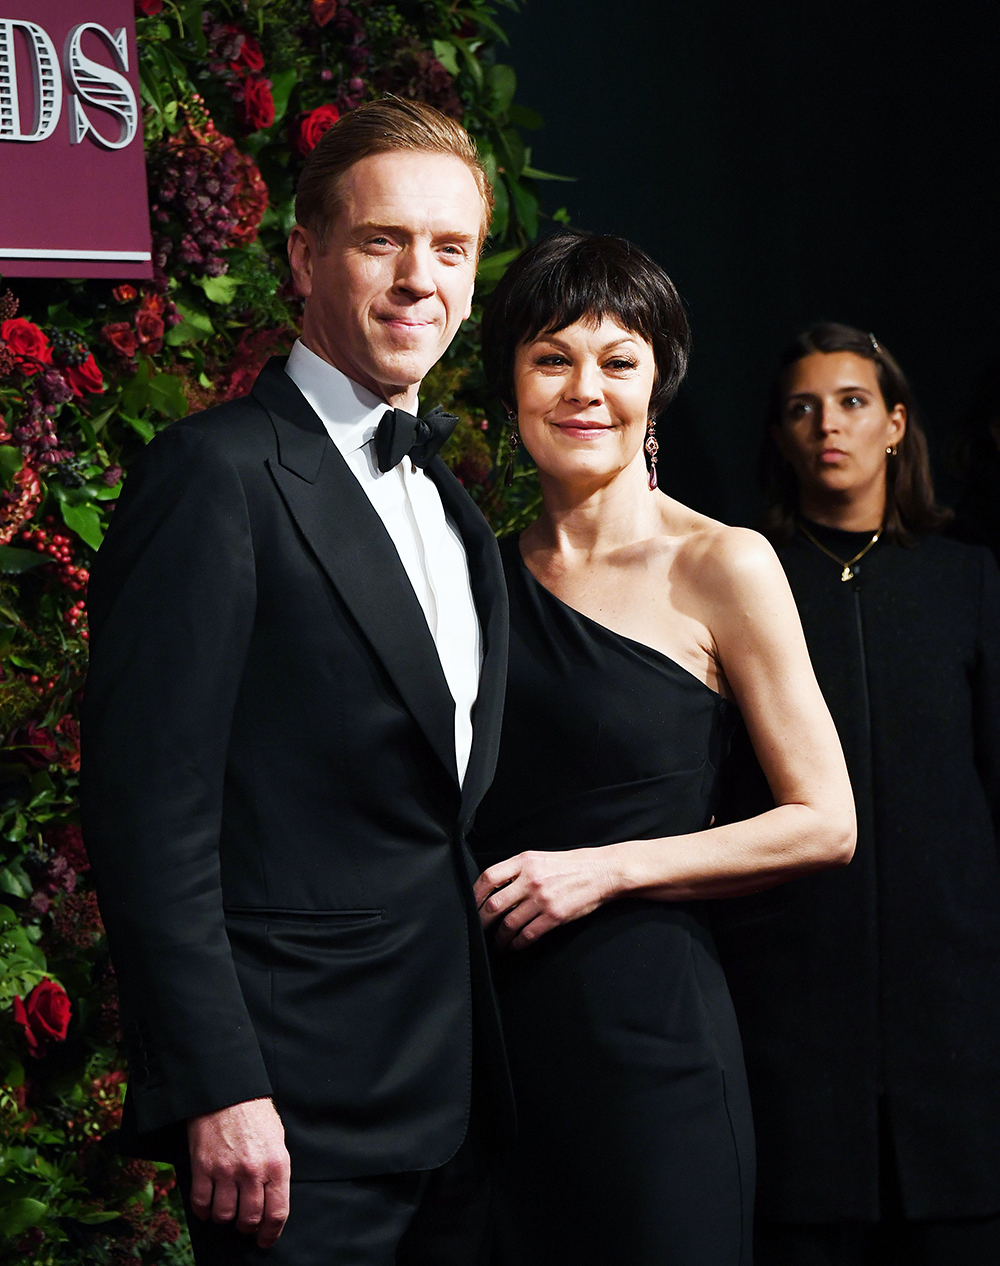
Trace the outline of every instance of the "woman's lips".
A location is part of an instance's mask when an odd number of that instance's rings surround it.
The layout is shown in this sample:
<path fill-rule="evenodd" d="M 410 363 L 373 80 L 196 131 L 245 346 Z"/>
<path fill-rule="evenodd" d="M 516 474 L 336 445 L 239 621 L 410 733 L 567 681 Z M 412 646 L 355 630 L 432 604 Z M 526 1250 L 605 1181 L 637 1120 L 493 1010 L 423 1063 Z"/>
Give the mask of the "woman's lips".
<path fill-rule="evenodd" d="M 831 448 L 822 450 L 820 454 L 820 461 L 824 464 L 834 464 L 848 455 L 842 450 Z"/>
<path fill-rule="evenodd" d="M 601 434 L 611 429 L 609 425 L 587 422 L 579 420 L 570 420 L 565 422 L 554 423 L 557 429 L 572 437 L 587 440 L 594 440 Z"/>

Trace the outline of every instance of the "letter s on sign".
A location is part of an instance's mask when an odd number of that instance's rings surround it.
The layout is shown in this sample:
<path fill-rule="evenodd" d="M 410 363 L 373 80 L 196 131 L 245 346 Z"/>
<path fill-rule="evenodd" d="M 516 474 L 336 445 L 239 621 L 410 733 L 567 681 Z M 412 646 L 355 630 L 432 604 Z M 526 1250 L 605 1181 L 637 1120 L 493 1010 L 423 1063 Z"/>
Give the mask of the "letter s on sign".
<path fill-rule="evenodd" d="M 70 30 L 65 49 L 65 69 L 74 93 L 70 98 L 70 132 L 73 145 L 82 142 L 89 133 L 98 144 L 108 149 L 123 149 L 135 139 L 138 126 L 138 106 L 132 87 L 124 75 L 89 58 L 82 52 L 82 38 L 85 32 L 92 31 L 99 35 L 117 55 L 122 68 L 126 73 L 129 68 L 126 28 L 121 28 L 113 35 L 98 23 L 82 23 Z M 116 140 L 109 139 L 100 132 L 84 109 L 80 100 L 116 115 L 120 124 L 120 134 Z"/>

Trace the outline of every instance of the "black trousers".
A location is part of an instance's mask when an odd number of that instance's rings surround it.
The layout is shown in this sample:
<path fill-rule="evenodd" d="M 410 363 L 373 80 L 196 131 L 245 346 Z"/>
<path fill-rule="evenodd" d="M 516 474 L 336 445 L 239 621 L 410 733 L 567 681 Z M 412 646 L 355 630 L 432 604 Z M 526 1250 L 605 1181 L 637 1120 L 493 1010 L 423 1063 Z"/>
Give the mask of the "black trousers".
<path fill-rule="evenodd" d="M 239 1233 L 233 1227 L 204 1222 L 187 1213 L 196 1266 L 485 1266 L 488 1256 L 491 1181 L 485 1149 L 477 1132 L 471 1127 L 465 1141 L 453 1160 L 435 1170 L 357 1179 L 291 1183 L 290 1214 L 283 1233 L 270 1249 L 259 1250 L 253 1237 Z M 191 1177 L 178 1170 L 186 1206 Z"/>

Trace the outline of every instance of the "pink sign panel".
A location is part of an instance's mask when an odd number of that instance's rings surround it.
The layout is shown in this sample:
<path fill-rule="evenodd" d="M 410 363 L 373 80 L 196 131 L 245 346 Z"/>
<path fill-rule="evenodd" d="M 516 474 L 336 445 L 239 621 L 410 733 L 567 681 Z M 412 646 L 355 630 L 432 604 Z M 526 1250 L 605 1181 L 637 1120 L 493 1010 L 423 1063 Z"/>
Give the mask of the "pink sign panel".
<path fill-rule="evenodd" d="M 148 278 L 153 274 L 134 19 L 134 0 L 0 0 L 0 273 L 8 276 Z"/>

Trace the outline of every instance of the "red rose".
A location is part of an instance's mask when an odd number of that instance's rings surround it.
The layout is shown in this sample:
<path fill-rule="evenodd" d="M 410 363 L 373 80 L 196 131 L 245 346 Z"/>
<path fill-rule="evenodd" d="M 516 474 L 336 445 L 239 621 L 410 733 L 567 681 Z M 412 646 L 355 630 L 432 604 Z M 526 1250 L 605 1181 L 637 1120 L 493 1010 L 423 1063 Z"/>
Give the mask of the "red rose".
<path fill-rule="evenodd" d="M 90 354 L 85 362 L 77 366 L 66 366 L 62 371 L 63 376 L 69 384 L 75 395 L 81 396 L 86 392 L 93 394 L 103 393 L 105 388 L 100 370 L 95 362 L 93 354 Z"/>
<path fill-rule="evenodd" d="M 163 4 L 163 0 L 135 0 L 135 11 L 138 16 L 155 16 L 162 10 Z"/>
<path fill-rule="evenodd" d="M 48 365 L 52 363 L 51 350 L 48 339 L 42 330 L 36 325 L 24 318 L 17 317 L 6 320 L 0 325 L 0 337 L 7 345 L 15 360 L 15 364 L 27 375 L 36 372 L 41 364 Z"/>
<path fill-rule="evenodd" d="M 164 332 L 164 323 L 162 317 L 155 312 L 147 308 L 142 308 L 136 313 L 135 324 L 138 338 L 138 342 L 148 354 L 155 355 L 162 349 L 162 343 Z"/>
<path fill-rule="evenodd" d="M 102 337 L 118 352 L 123 356 L 130 359 L 134 357 L 138 346 L 136 337 L 129 322 L 117 322 L 108 324 L 102 327 L 101 332 Z"/>
<path fill-rule="evenodd" d="M 37 1058 L 44 1056 L 48 1040 L 63 1041 L 66 1037 L 71 1016 L 71 1003 L 65 991 L 56 981 L 44 980 L 37 985 L 23 1002 L 19 996 L 13 999 L 13 1017 L 16 1023 L 22 1026 L 29 1052 Z"/>
<path fill-rule="evenodd" d="M 115 300 L 119 303 L 125 304 L 133 300 L 137 297 L 137 292 L 134 286 L 127 283 L 123 283 L 113 289 L 112 294 Z"/>
<path fill-rule="evenodd" d="M 338 108 L 332 104 L 325 104 L 299 117 L 295 124 L 293 143 L 299 153 L 306 156 L 314 149 L 320 138 L 340 118 Z"/>
<path fill-rule="evenodd" d="M 262 70 L 264 65 L 264 57 L 258 41 L 251 36 L 245 36 L 238 55 L 230 64 L 231 69 L 240 74 L 251 72 L 258 72 Z"/>
<path fill-rule="evenodd" d="M 268 128 L 274 123 L 275 111 L 270 79 L 257 75 L 251 75 L 244 82 L 242 107 L 241 111 L 242 121 L 249 131 L 254 131 Z"/>
<path fill-rule="evenodd" d="M 312 0 L 311 9 L 313 17 L 316 22 L 320 27 L 324 26 L 334 18 L 337 8 L 336 0 Z"/>

